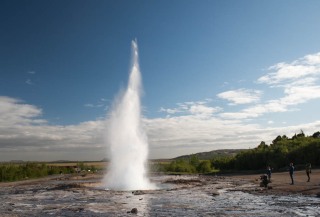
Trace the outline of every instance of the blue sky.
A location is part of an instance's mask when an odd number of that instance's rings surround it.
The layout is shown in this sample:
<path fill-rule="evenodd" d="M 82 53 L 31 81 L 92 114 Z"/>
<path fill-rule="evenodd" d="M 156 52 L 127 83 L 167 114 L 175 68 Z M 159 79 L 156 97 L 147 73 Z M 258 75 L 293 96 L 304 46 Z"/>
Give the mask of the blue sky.
<path fill-rule="evenodd" d="M 318 113 L 320 102 L 320 27 L 320 2 L 291 0 L 275 1 L 228 1 L 183 0 L 171 1 L 83 1 L 28 1 L 2 0 L 0 4 L 0 148 L 0 160 L 99 160 L 105 157 L 104 132 L 105 118 L 115 96 L 127 83 L 130 64 L 130 43 L 136 38 L 139 46 L 140 66 L 143 78 L 144 94 L 142 99 L 145 128 L 148 135 L 150 150 L 150 158 L 168 158 L 180 155 L 225 148 L 253 148 L 263 140 L 269 143 L 278 135 L 285 134 L 289 137 L 302 130 L 308 135 L 320 130 L 320 121 Z"/>

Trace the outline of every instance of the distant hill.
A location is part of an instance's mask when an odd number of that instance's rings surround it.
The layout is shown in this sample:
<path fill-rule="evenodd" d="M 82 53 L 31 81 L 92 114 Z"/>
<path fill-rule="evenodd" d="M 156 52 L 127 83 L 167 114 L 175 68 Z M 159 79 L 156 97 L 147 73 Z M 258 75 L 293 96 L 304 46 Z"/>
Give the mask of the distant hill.
<path fill-rule="evenodd" d="M 22 160 L 11 160 L 10 163 L 15 163 L 19 164 L 20 163 L 24 163 L 24 161 Z"/>
<path fill-rule="evenodd" d="M 194 155 L 198 155 L 196 156 L 201 160 L 211 160 L 211 159 L 219 157 L 234 156 L 240 152 L 245 150 L 247 149 L 220 149 L 222 150 L 217 150 L 206 152 L 202 152 L 194 154 L 180 156 L 175 158 L 173 158 L 173 160 L 186 159 L 188 159 Z"/>

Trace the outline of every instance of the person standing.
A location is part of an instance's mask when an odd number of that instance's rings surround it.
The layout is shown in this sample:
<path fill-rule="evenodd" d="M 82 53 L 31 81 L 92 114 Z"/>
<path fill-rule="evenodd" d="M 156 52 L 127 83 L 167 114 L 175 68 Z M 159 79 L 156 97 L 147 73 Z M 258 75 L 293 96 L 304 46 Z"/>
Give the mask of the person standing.
<path fill-rule="evenodd" d="M 290 163 L 289 170 L 290 177 L 292 182 L 291 181 L 291 185 L 294 185 L 294 181 L 293 176 L 294 168 L 293 163 Z"/>
<path fill-rule="evenodd" d="M 306 173 L 308 178 L 307 182 L 310 182 L 311 166 L 311 163 L 307 163 L 306 166 Z"/>
<path fill-rule="evenodd" d="M 267 173 L 269 184 L 271 181 L 271 168 L 269 165 L 267 168 L 266 175 Z"/>

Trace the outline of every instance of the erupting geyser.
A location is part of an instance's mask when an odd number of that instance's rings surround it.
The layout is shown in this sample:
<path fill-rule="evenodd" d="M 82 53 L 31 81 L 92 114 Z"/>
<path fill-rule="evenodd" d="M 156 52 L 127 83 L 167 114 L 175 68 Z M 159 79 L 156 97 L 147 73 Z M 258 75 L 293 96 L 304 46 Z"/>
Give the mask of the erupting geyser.
<path fill-rule="evenodd" d="M 147 137 L 142 127 L 141 118 L 141 106 L 140 102 L 141 86 L 141 77 L 138 59 L 138 49 L 136 41 L 132 41 L 132 65 L 127 89 L 115 100 L 112 108 L 108 115 L 107 126 L 107 133 L 106 137 L 107 143 L 110 149 L 110 162 L 108 166 L 108 171 L 104 180 L 105 185 L 108 189 L 117 190 L 139 190 L 154 189 L 155 185 L 151 184 L 147 176 L 148 142 L 147 141 Z"/>

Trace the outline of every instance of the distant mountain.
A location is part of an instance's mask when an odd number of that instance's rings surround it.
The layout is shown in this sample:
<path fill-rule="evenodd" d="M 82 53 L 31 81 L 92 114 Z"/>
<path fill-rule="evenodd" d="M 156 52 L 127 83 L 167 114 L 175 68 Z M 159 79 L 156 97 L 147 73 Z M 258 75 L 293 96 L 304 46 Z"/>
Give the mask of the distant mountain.
<path fill-rule="evenodd" d="M 211 160 L 211 159 L 219 157 L 234 156 L 240 152 L 245 150 L 247 149 L 220 149 L 222 150 L 217 150 L 206 152 L 202 152 L 194 154 L 180 156 L 175 158 L 173 158 L 173 160 L 186 159 L 188 159 L 194 155 L 198 155 L 196 156 L 201 160 Z"/>
<path fill-rule="evenodd" d="M 57 161 L 52 161 L 49 163 L 69 163 L 74 161 L 64 160 L 55 160 Z"/>
<path fill-rule="evenodd" d="M 19 164 L 20 163 L 24 163 L 24 161 L 22 160 L 11 160 L 10 163 L 15 163 Z"/>

